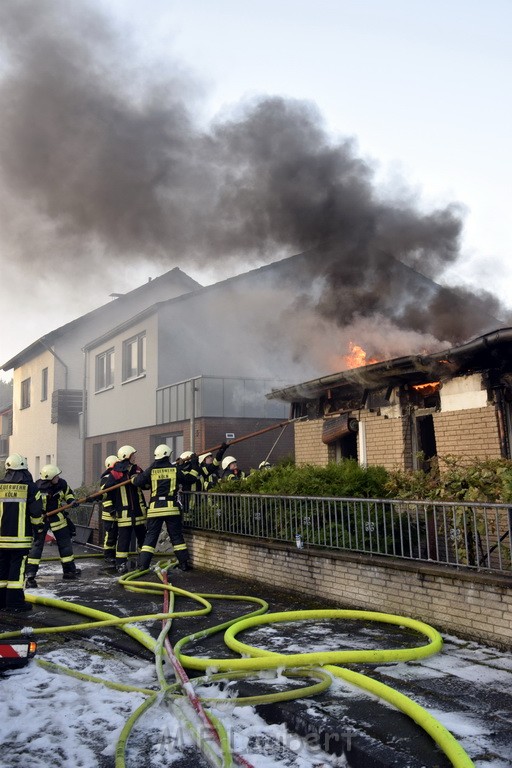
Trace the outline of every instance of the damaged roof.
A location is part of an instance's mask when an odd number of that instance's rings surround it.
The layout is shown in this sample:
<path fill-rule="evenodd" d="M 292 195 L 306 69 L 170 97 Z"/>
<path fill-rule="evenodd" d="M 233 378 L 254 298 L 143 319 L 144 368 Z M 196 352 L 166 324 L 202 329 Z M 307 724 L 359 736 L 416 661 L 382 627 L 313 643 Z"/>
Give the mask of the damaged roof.
<path fill-rule="evenodd" d="M 395 386 L 402 384 L 422 384 L 450 379 L 457 375 L 464 375 L 485 370 L 496 370 L 501 373 L 512 371 L 512 327 L 504 327 L 485 334 L 463 344 L 428 355 L 412 355 L 388 360 L 335 373 L 284 388 L 272 390 L 267 396 L 268 399 L 277 399 L 289 402 L 301 402 L 317 398 L 331 388 L 349 393 Z"/>

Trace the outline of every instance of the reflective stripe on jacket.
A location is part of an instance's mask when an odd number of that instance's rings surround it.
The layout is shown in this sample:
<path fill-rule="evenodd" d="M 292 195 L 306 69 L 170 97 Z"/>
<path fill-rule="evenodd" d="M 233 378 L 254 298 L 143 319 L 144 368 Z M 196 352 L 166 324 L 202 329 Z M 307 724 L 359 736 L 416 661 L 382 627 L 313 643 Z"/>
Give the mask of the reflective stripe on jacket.
<path fill-rule="evenodd" d="M 57 484 L 47 480 L 38 480 L 36 484 L 39 490 L 41 497 L 43 512 L 46 513 L 51 512 L 62 506 L 70 504 L 75 500 L 75 496 L 68 484 L 63 478 L 59 477 Z M 50 516 L 48 520 L 52 531 L 57 531 L 67 527 L 67 510 Z"/>
<path fill-rule="evenodd" d="M 146 501 L 140 488 L 136 488 L 130 483 L 121 487 L 108 492 L 109 487 L 138 476 L 142 472 L 140 468 L 126 460 L 116 463 L 110 472 L 102 475 L 103 481 L 100 489 L 106 492 L 106 497 L 103 502 L 104 509 L 117 521 L 119 527 L 127 527 L 133 525 L 145 524 L 146 518 Z"/>
<path fill-rule="evenodd" d="M 30 548 L 33 536 L 33 527 L 43 527 L 40 495 L 33 481 L 19 482 L 11 482 L 12 478 L 23 473 L 8 473 L 4 479 L 0 481 L 0 548 L 11 549 Z"/>

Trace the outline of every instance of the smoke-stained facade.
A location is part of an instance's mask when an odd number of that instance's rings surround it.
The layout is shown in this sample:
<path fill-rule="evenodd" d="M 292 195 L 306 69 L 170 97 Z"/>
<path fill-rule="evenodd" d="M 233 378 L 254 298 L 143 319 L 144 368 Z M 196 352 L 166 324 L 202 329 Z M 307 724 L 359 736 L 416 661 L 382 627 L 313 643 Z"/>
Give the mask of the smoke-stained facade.
<path fill-rule="evenodd" d="M 354 458 L 364 465 L 381 465 L 391 470 L 430 469 L 433 460 L 455 460 L 461 464 L 481 459 L 512 458 L 512 328 L 502 328 L 473 339 L 465 344 L 428 355 L 419 354 L 359 367 L 297 384 L 283 389 L 275 388 L 267 397 L 290 403 L 294 417 L 307 417 L 307 421 L 298 423 L 295 429 L 295 450 L 297 463 L 322 465 L 345 458 Z"/>

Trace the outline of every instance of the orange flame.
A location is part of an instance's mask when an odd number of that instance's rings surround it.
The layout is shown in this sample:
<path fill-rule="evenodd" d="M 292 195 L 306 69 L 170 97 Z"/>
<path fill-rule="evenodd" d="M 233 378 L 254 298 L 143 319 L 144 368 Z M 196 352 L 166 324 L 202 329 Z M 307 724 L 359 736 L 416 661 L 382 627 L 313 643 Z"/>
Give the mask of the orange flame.
<path fill-rule="evenodd" d="M 437 382 L 433 382 L 422 384 L 412 385 L 412 389 L 413 389 L 424 396 L 427 396 L 435 393 L 439 391 L 440 385 L 440 381 L 435 381 Z"/>
<path fill-rule="evenodd" d="M 367 353 L 362 347 L 352 342 L 349 342 L 349 353 L 343 356 L 344 365 L 349 369 L 355 368 L 379 362 L 378 358 L 367 358 Z"/>

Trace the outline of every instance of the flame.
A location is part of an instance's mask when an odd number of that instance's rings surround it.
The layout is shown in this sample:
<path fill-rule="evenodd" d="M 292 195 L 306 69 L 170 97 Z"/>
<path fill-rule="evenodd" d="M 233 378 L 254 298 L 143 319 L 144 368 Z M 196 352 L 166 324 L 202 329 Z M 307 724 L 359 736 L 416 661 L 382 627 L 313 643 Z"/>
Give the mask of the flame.
<path fill-rule="evenodd" d="M 349 341 L 349 353 L 343 356 L 344 365 L 348 369 L 355 368 L 379 362 L 378 358 L 367 358 L 367 353 L 361 346 Z"/>
<path fill-rule="evenodd" d="M 412 385 L 412 389 L 413 389 L 420 393 L 421 395 L 426 396 L 433 394 L 439 391 L 440 386 L 440 382 L 439 381 L 435 382 L 426 383 L 422 384 Z"/>

